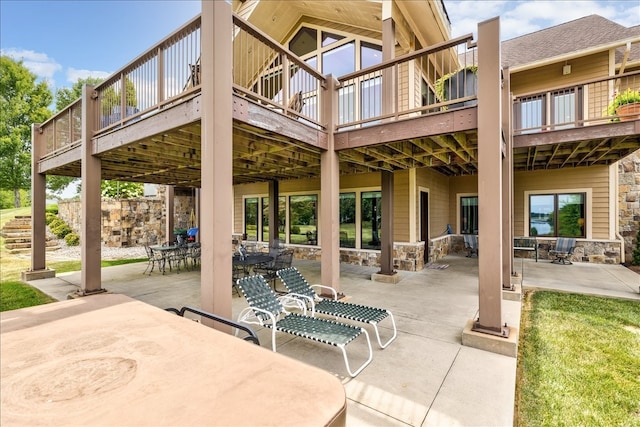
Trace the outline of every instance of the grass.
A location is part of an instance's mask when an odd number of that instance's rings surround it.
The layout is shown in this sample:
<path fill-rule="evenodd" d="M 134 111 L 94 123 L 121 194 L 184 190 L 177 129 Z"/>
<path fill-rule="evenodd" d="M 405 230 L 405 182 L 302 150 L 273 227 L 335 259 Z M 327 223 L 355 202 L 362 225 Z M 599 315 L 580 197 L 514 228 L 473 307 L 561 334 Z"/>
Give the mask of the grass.
<path fill-rule="evenodd" d="M 518 379 L 516 389 L 516 426 L 640 426 L 640 302 L 545 291 L 526 293 L 522 311 L 521 334 L 518 364 Z"/>
<path fill-rule="evenodd" d="M 0 311 L 5 311 L 53 302 L 56 300 L 20 280 L 21 273 L 31 267 L 29 255 L 11 254 L 5 247 L 4 238 L 0 237 Z M 81 260 L 67 261 L 48 262 L 47 266 L 59 273 L 81 270 Z M 25 208 L 9 209 L 0 210 L 0 229 L 8 221 L 18 215 L 30 215 L 30 207 Z M 105 267 L 146 261 L 146 258 L 135 258 L 137 259 L 101 260 L 101 266 Z"/>

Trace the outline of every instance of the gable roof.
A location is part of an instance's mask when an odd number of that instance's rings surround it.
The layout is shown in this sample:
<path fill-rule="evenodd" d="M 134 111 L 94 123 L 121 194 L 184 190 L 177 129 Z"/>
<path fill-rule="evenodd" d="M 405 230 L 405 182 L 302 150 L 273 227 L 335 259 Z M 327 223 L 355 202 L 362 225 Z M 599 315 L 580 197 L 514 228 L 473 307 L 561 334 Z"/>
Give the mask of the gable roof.
<path fill-rule="evenodd" d="M 590 15 L 572 21 L 502 42 L 502 65 L 512 67 L 537 62 L 542 60 L 580 51 L 591 48 L 608 44 L 628 38 L 640 36 L 640 25 L 628 28 L 607 19 L 598 15 Z"/>

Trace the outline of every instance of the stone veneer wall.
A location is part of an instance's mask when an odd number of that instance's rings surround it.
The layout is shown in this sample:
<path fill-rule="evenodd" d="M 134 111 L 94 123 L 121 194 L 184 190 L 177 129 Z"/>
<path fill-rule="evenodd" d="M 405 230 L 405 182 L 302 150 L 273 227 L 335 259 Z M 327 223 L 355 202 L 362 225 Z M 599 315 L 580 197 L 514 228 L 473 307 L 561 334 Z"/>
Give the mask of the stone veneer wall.
<path fill-rule="evenodd" d="M 636 151 L 619 162 L 618 168 L 619 176 L 619 233 L 623 237 L 625 246 L 625 261 L 629 263 L 631 262 L 636 242 L 635 241 L 640 225 L 640 149 Z"/>
<path fill-rule="evenodd" d="M 101 214 L 102 242 L 109 247 L 143 246 L 149 244 L 157 244 L 166 241 L 165 233 L 166 215 L 163 198 L 156 198 L 116 199 L 102 199 Z M 76 233 L 81 234 L 81 202 L 77 200 L 59 201 L 58 206 L 60 218 L 67 222 Z M 193 205 L 193 198 L 188 196 L 176 196 L 174 203 L 174 228 L 182 228 L 186 229 L 189 222 L 191 209 Z"/>

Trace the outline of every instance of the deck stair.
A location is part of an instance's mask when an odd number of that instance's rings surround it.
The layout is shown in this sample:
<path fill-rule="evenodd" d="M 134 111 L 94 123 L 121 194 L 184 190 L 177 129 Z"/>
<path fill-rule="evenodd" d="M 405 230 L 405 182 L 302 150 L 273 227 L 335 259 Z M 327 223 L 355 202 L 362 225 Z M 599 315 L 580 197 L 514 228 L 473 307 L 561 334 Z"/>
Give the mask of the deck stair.
<path fill-rule="evenodd" d="M 30 253 L 31 249 L 32 236 L 31 235 L 31 216 L 24 215 L 26 216 L 17 216 L 6 223 L 0 232 L 0 234 L 5 240 L 5 246 L 9 253 L 15 254 L 20 253 Z M 46 243 L 46 250 L 51 251 L 61 249 L 56 240 L 47 236 Z"/>

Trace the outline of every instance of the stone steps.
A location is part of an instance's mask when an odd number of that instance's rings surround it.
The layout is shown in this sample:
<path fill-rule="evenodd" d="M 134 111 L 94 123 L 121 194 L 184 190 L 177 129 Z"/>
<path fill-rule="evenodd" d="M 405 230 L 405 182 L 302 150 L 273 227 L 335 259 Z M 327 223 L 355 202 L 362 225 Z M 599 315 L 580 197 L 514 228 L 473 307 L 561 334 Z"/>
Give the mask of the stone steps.
<path fill-rule="evenodd" d="M 31 231 L 31 216 L 17 216 L 6 223 L 0 232 L 0 236 L 4 237 L 5 241 L 5 246 L 9 253 L 13 254 L 28 253 L 31 251 L 31 244 L 32 240 Z M 47 237 L 46 243 L 46 250 L 50 251 L 61 249 L 56 240 L 53 240 Z"/>

